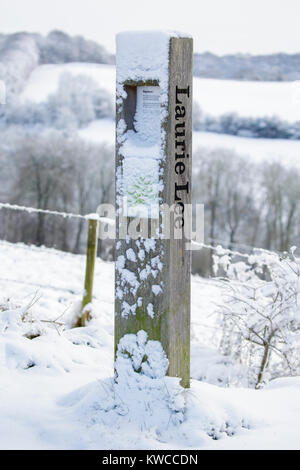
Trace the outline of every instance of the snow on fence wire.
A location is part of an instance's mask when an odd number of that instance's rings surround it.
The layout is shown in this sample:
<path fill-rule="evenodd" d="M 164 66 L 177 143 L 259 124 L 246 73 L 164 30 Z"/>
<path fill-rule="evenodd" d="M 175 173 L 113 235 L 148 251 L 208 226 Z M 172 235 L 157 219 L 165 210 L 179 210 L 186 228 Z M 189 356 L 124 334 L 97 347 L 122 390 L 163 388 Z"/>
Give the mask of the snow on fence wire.
<path fill-rule="evenodd" d="M 198 246 L 204 248 L 214 251 L 221 255 L 228 255 L 241 257 L 247 259 L 249 259 L 254 254 L 249 254 L 229 249 L 230 248 L 225 248 L 219 243 L 218 245 L 214 245 L 196 242 L 192 241 L 192 245 Z M 249 249 L 257 251 L 261 253 L 265 253 L 271 255 L 278 254 L 276 255 L 281 254 L 271 251 L 262 248 L 252 247 L 248 245 L 240 245 L 246 247 Z M 220 240 L 216 240 L 217 243 Z M 214 241 L 213 238 L 212 241 Z"/>
<path fill-rule="evenodd" d="M 97 213 L 93 213 L 85 215 L 55 211 L 29 207 L 25 206 L 14 205 L 7 203 L 0 203 L 0 209 L 5 209 L 17 211 L 23 211 L 31 214 L 34 213 L 39 213 L 43 214 L 48 215 L 60 216 L 64 218 L 75 218 L 85 220 L 97 220 L 101 223 L 112 225 L 114 225 L 115 222 L 111 219 L 104 217 L 100 217 Z"/>

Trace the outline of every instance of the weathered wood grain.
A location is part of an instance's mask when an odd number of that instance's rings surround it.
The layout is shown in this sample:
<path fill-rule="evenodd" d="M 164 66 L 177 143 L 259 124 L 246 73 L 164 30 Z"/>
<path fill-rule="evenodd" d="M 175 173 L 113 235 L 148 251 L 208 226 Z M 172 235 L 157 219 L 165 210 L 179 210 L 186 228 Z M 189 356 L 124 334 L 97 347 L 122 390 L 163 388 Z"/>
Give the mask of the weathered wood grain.
<path fill-rule="evenodd" d="M 156 239 L 155 249 L 145 254 L 145 260 L 138 259 L 139 250 L 135 240 L 130 238 L 126 240 L 120 239 L 120 225 L 130 223 L 131 219 L 124 220 L 117 211 L 117 242 L 116 257 L 122 256 L 126 257 L 126 252 L 130 247 L 136 255 L 137 262 L 126 259 L 126 269 L 137 274 L 138 280 L 141 271 L 157 257 L 162 261 L 162 270 L 154 276 L 150 275 L 146 280 L 141 282 L 137 292 L 124 292 L 124 298 L 115 298 L 115 348 L 117 348 L 120 338 L 129 333 L 136 333 L 142 329 L 147 332 L 149 339 L 160 340 L 169 360 L 168 375 L 181 378 L 181 385 L 189 388 L 190 380 L 190 290 L 191 252 L 185 249 L 186 240 L 183 227 L 176 232 L 184 234 L 181 239 L 175 239 L 172 230 L 170 239 Z M 168 112 L 162 127 L 165 131 L 165 159 L 159 163 L 163 172 L 163 187 L 159 195 L 161 202 L 172 206 L 176 201 L 176 195 L 180 197 L 179 203 L 191 204 L 192 154 L 192 99 L 193 41 L 189 38 L 170 38 L 169 61 Z M 125 119 L 130 130 L 136 96 L 132 87 L 139 85 L 159 85 L 156 81 L 145 83 L 126 83 L 129 91 L 127 102 L 117 106 L 117 126 L 120 119 Z M 116 173 L 121 179 L 123 158 L 118 143 L 116 143 Z M 134 315 L 122 316 L 122 304 L 124 300 L 130 305 L 138 304 Z M 185 111 L 183 119 L 176 119 L 176 97 L 180 99 Z M 176 124 L 182 124 L 178 129 L 184 132 L 184 153 L 183 144 L 178 146 L 179 138 L 176 139 Z M 180 206 L 176 206 L 172 219 L 171 228 L 180 214 Z M 152 289 L 153 285 L 162 285 L 162 293 L 155 295 Z M 153 306 L 155 314 L 153 318 L 147 313 L 147 307 L 150 302 Z M 149 220 L 144 223 L 154 223 L 161 228 L 162 212 L 159 220 Z M 116 291 L 120 284 L 120 272 L 116 269 Z M 118 184 L 116 190 L 116 205 L 118 209 L 120 194 Z M 192 223 L 184 213 L 184 225 Z M 177 90 L 188 90 L 188 92 L 175 95 Z M 185 153 L 184 157 L 176 159 L 176 154 Z M 188 190 L 178 190 L 179 187 L 188 187 Z"/>

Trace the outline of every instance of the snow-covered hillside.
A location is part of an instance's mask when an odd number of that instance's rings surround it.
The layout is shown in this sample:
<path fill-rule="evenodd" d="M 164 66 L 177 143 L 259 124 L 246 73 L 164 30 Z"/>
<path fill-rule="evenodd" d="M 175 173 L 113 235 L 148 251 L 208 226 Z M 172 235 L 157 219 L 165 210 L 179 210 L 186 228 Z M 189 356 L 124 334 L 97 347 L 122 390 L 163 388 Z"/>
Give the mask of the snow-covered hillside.
<path fill-rule="evenodd" d="M 39 102 L 45 101 L 49 95 L 56 92 L 61 74 L 66 73 L 66 72 L 76 76 L 79 75 L 86 75 L 96 81 L 99 87 L 107 89 L 114 98 L 115 90 L 115 67 L 111 65 L 76 63 L 53 65 L 55 64 L 43 65 L 36 68 L 30 76 L 21 95 L 22 100 L 26 101 Z"/>
<path fill-rule="evenodd" d="M 218 378 L 236 374 L 238 369 L 229 359 L 225 362 L 214 348 L 217 336 L 213 329 L 215 304 L 220 298 L 219 289 L 213 282 L 194 277 L 192 283 L 192 389 L 179 394 L 176 379 L 169 378 L 148 380 L 152 392 L 139 389 L 132 396 L 132 388 L 125 396 L 112 398 L 113 350 L 113 264 L 97 260 L 95 281 L 94 318 L 86 328 L 72 328 L 81 298 L 85 260 L 83 256 L 67 254 L 54 250 L 0 242 L 0 283 L 2 295 L 0 306 L 0 371 L 1 375 L 0 398 L 0 447 L 6 449 L 135 449 L 182 449 L 186 448 L 209 449 L 283 448 L 294 449 L 299 447 L 300 410 L 298 405 L 300 382 L 298 378 L 276 380 L 260 392 L 243 388 L 225 388 L 212 385 Z M 200 376 L 211 383 L 199 382 Z"/>
<path fill-rule="evenodd" d="M 299 104 L 295 98 L 295 86 L 288 82 L 243 82 L 228 80 L 222 80 L 202 79 L 194 77 L 194 99 L 204 112 L 217 116 L 229 112 L 235 112 L 242 116 L 259 117 L 275 115 L 282 119 L 293 121 L 300 120 L 300 111 Z M 254 160 L 279 160 L 284 163 L 300 165 L 300 141 L 245 138 L 226 135 L 201 132 L 193 132 L 193 144 L 194 150 L 202 146 L 213 148 L 221 147 L 234 150 Z M 49 95 L 57 90 L 59 79 L 62 73 L 67 72 L 76 75 L 86 75 L 92 78 L 103 88 L 107 90 L 114 100 L 115 94 L 115 67 L 111 65 L 73 63 L 58 65 L 43 65 L 36 68 L 31 75 L 21 96 L 23 101 L 41 102 L 46 100 Z M 105 119 L 93 122 L 89 126 L 79 131 L 82 137 L 93 142 L 103 142 L 114 143 L 114 123 L 110 120 Z"/>
<path fill-rule="evenodd" d="M 193 93 L 194 99 L 206 113 L 217 116 L 230 112 L 235 112 L 242 116 L 251 117 L 278 116 L 282 119 L 296 121 L 300 119 L 299 101 L 297 103 L 295 84 L 287 82 L 253 82 L 226 80 L 204 79 L 194 76 Z M 46 100 L 49 94 L 56 91 L 60 75 L 66 72 L 76 75 L 84 74 L 89 76 L 95 80 L 99 86 L 105 88 L 114 96 L 115 90 L 115 67 L 111 65 L 75 63 L 55 65 L 43 65 L 36 68 L 31 75 L 22 94 L 22 99 L 37 102 Z"/>

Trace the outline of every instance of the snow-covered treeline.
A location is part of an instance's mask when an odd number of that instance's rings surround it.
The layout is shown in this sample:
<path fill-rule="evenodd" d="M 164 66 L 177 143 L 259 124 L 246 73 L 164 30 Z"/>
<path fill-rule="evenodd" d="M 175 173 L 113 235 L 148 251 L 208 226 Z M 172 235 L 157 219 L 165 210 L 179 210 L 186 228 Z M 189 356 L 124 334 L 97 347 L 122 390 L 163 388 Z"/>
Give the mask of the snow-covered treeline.
<path fill-rule="evenodd" d="M 0 114 L 0 126 L 4 127 L 12 125 L 16 125 L 31 129 L 35 127 L 46 128 L 50 127 L 67 130 L 85 127 L 97 119 L 114 118 L 114 113 L 111 94 L 105 89 L 101 89 L 92 78 L 86 75 L 76 75 L 66 72 L 61 74 L 57 91 L 49 95 L 46 101 L 40 102 L 25 101 L 15 98 L 9 101 Z M 241 116 L 237 113 L 226 113 L 219 116 L 215 116 L 203 113 L 195 101 L 194 105 L 193 122 L 193 130 L 243 137 L 254 138 L 300 140 L 300 122 L 290 122 L 283 120 L 276 116 L 254 117 L 247 117 Z"/>
<path fill-rule="evenodd" d="M 70 212 L 78 214 L 85 214 L 94 212 L 100 203 L 113 202 L 113 148 L 105 145 L 91 144 L 81 140 L 73 135 L 68 137 L 57 131 L 25 135 L 19 134 L 12 128 L 1 133 L 1 140 L 2 144 L 0 153 L 1 169 L 1 201 L 18 203 L 42 209 L 53 209 L 63 212 Z M 84 220 L 64 219 L 52 216 L 40 214 L 30 214 L 20 212 L 13 214 L 3 208 L 0 212 L 0 238 L 15 242 L 19 241 L 54 247 L 73 252 L 81 252 L 85 250 L 86 229 Z M 104 246 L 99 246 L 99 250 L 105 250 Z"/>
<path fill-rule="evenodd" d="M 276 139 L 281 139 L 300 140 L 300 121 L 294 122 L 289 122 L 284 120 L 277 116 L 251 117 L 240 116 L 237 112 L 226 113 L 219 116 L 215 116 L 202 112 L 196 102 L 194 106 L 193 130 L 225 134 L 242 137 Z"/>
<path fill-rule="evenodd" d="M 1 280 L 0 320 L 1 354 L 0 422 L 1 448 L 75 449 L 164 448 L 230 449 L 235 448 L 299 448 L 299 377 L 288 377 L 274 380 L 259 391 L 248 388 L 248 369 L 231 355 L 222 356 L 216 349 L 222 328 L 218 327 L 218 315 L 213 315 L 216 302 L 222 304 L 219 283 L 192 276 L 192 295 L 191 390 L 178 389 L 178 379 L 157 375 L 163 370 L 158 361 L 162 356 L 160 343 L 148 341 L 145 334 L 127 336 L 118 351 L 118 373 L 123 372 L 114 387 L 113 375 L 114 343 L 113 339 L 114 297 L 114 265 L 96 259 L 92 321 L 85 327 L 74 328 L 80 309 L 83 284 L 84 256 L 72 255 L 51 249 L 31 247 L 0 241 Z M 137 375 L 136 370 L 143 359 L 143 372 Z M 253 359 L 259 364 L 260 353 Z M 156 372 L 150 365 L 156 363 Z M 255 370 L 250 368 L 250 378 Z"/>
<path fill-rule="evenodd" d="M 109 64 L 114 62 L 114 58 L 105 50 L 103 46 L 79 36 L 72 37 L 65 33 L 60 31 L 52 31 L 46 37 L 36 33 L 27 33 L 23 32 L 11 34 L 0 34 L 0 79 L 6 83 L 8 93 L 14 95 L 18 94 L 22 90 L 29 75 L 38 64 L 51 63 L 82 62 L 105 63 Z"/>
<path fill-rule="evenodd" d="M 100 88 L 96 82 L 91 78 L 85 75 L 79 75 L 75 76 L 66 72 L 61 75 L 57 91 L 49 96 L 46 102 L 36 103 L 28 101 L 24 102 L 16 98 L 8 102 L 2 110 L 2 117 L 0 114 L 0 127 L 5 128 L 12 126 L 18 126 L 25 130 L 32 130 L 35 128 L 43 129 L 50 128 L 72 131 L 82 127 L 95 120 L 107 117 L 113 118 L 113 110 L 112 99 L 109 93 L 104 89 Z"/>
<path fill-rule="evenodd" d="M 50 32 L 47 36 L 42 36 L 38 34 L 34 34 L 40 54 L 40 64 L 57 63 L 80 62 L 109 64 L 114 63 L 114 56 L 108 53 L 103 46 L 93 41 L 88 40 L 81 36 L 71 36 L 64 32 L 57 30 L 55 30 Z"/>
<path fill-rule="evenodd" d="M 0 42 L 0 79 L 4 81 L 6 85 L 8 96 L 18 94 L 22 90 L 25 83 L 30 74 L 39 62 L 39 52 L 36 43 L 32 37 L 25 33 L 17 33 L 4 37 L 2 35 Z"/>
<path fill-rule="evenodd" d="M 194 72 L 195 76 L 210 78 L 227 79 L 257 81 L 288 81 L 299 80 L 300 76 L 300 54 L 291 54 L 281 53 L 266 55 L 235 54 L 219 56 L 209 52 L 194 55 Z"/>
<path fill-rule="evenodd" d="M 265 248 L 271 250 L 286 251 L 293 245 L 300 245 L 299 233 L 300 215 L 299 201 L 300 193 L 298 181 L 300 176 L 298 168 L 288 167 L 276 161 L 262 162 L 255 164 L 246 157 L 228 149 L 217 148 L 213 149 L 199 148 L 194 152 L 193 195 L 194 202 L 200 202 L 204 204 L 205 210 L 205 236 L 207 241 L 214 243 L 220 242 L 230 248 L 239 248 L 240 244 Z M 199 272 L 203 275 L 213 274 L 211 254 L 209 250 L 198 252 L 194 252 L 194 272 Z M 243 246 L 243 250 L 249 251 L 248 246 Z"/>

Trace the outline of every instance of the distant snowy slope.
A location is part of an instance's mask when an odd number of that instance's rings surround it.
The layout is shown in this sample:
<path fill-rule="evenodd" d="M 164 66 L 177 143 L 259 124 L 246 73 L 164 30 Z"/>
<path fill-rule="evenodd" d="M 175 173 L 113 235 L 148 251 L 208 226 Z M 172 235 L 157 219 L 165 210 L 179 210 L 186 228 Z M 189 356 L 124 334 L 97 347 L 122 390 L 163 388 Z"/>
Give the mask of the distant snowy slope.
<path fill-rule="evenodd" d="M 229 135 L 209 133 L 207 132 L 193 132 L 193 146 L 195 151 L 198 147 L 215 148 L 223 148 L 234 151 L 239 154 L 248 157 L 252 161 L 257 163 L 263 161 L 280 161 L 283 165 L 300 167 L 300 140 L 261 139 L 238 137 Z"/>
<path fill-rule="evenodd" d="M 287 82 L 253 82 L 226 80 L 204 79 L 194 77 L 194 99 L 204 112 L 217 116 L 230 112 L 235 112 L 242 116 L 248 117 L 277 116 L 284 120 L 296 121 L 300 119 L 300 106 L 296 99 L 296 93 L 295 84 Z M 115 67 L 111 65 L 76 63 L 55 65 L 43 65 L 36 68 L 29 78 L 22 94 L 22 99 L 37 102 L 46 100 L 47 96 L 56 91 L 60 75 L 65 72 L 77 75 L 85 74 L 94 79 L 101 88 L 106 88 L 114 98 L 115 92 Z"/>
<path fill-rule="evenodd" d="M 230 112 L 234 112 L 245 117 L 253 117 L 276 116 L 284 120 L 295 121 L 300 120 L 300 106 L 295 97 L 296 92 L 294 83 L 284 82 L 255 82 L 223 80 L 194 78 L 194 98 L 204 112 L 217 116 Z"/>

